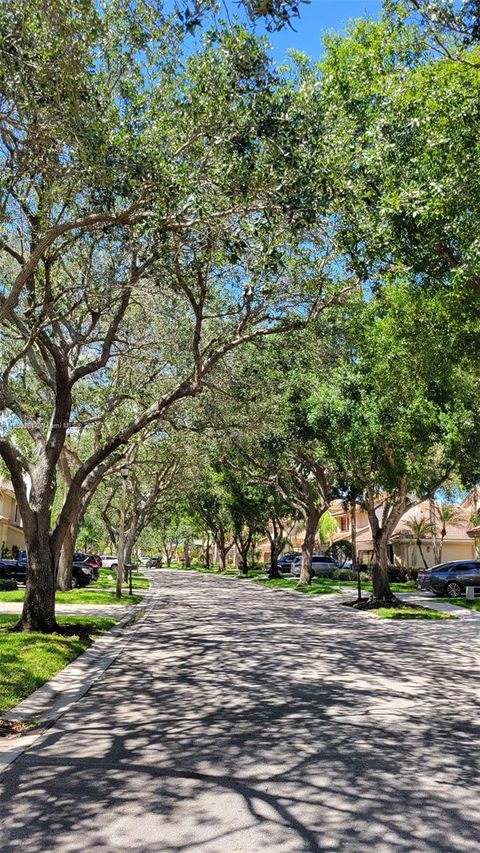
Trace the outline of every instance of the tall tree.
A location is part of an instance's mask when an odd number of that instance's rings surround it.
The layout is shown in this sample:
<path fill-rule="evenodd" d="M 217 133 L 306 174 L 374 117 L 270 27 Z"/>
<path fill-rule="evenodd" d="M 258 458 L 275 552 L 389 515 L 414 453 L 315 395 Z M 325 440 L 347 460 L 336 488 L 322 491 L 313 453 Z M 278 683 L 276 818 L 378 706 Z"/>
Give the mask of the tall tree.
<path fill-rule="evenodd" d="M 480 70 L 467 61 L 456 63 L 431 51 L 423 30 L 404 16 L 355 23 L 345 35 L 327 38 L 321 90 L 324 107 L 324 159 L 328 163 L 332 192 L 332 208 L 339 238 L 362 280 L 381 281 L 386 272 L 412 271 L 425 286 L 436 286 L 447 292 L 454 289 L 464 304 L 466 328 L 476 314 L 480 284 L 476 227 L 480 202 L 478 134 L 480 123 Z M 418 3 L 431 13 L 437 5 L 449 6 L 452 13 L 454 4 Z"/>
<path fill-rule="evenodd" d="M 92 187 L 65 185 L 65 190 L 43 163 L 25 177 L 22 200 L 14 224 L 5 227 L 5 241 L 14 241 L 13 251 L 5 250 L 19 268 L 3 300 L 5 367 L 0 395 L 3 405 L 30 437 L 29 453 L 22 454 L 7 435 L 0 442 L 0 452 L 10 472 L 24 524 L 29 560 L 26 595 L 19 629 L 54 630 L 54 592 L 57 563 L 65 535 L 75 519 L 85 483 L 140 431 L 162 418 L 180 400 L 200 394 L 205 380 L 229 352 L 247 341 L 298 325 L 318 309 L 318 288 L 314 285 L 318 262 L 297 240 L 303 224 L 312 214 L 313 196 L 308 198 L 310 157 L 304 107 L 290 81 L 276 76 L 261 44 L 241 30 L 217 34 L 198 55 L 188 57 L 186 71 L 175 64 L 177 44 L 169 36 L 166 42 L 141 23 L 141 51 L 135 24 L 138 7 L 135 3 L 118 20 L 112 15 L 87 27 L 89 49 L 82 57 L 82 68 L 96 112 L 94 116 L 114 144 L 99 152 L 103 173 L 91 176 Z M 75 468 L 63 505 L 54 525 L 50 517 L 58 464 L 70 426 L 98 419 L 106 398 L 113 411 L 94 450 Z M 108 217 L 79 223 L 91 196 L 107 209 Z M 154 380 L 139 386 L 130 365 L 136 360 Z M 30 246 L 32 222 L 39 219 L 40 230 L 28 255 L 17 247 Z M 59 170 L 65 160 L 63 146 L 56 153 Z M 180 332 L 180 348 L 171 334 Z M 112 378 L 121 378 L 123 392 Z M 33 13 L 42 20 L 38 3 Z"/>
<path fill-rule="evenodd" d="M 373 539 L 373 601 L 392 601 L 388 580 L 388 544 L 398 522 L 406 510 L 434 494 L 440 485 L 467 460 L 471 479 L 476 479 L 480 452 L 478 415 L 476 403 L 476 374 L 468 357 L 459 349 L 455 334 L 463 335 L 462 322 L 455 322 L 455 301 L 450 306 L 449 324 L 445 324 L 441 313 L 447 307 L 444 298 L 402 283 L 385 286 L 378 293 L 352 307 L 351 324 L 344 323 L 345 343 L 343 362 L 333 370 L 328 382 L 320 383 L 312 398 L 311 420 L 320 434 L 330 457 L 346 475 L 353 475 L 356 493 L 360 492 L 367 511 Z"/>

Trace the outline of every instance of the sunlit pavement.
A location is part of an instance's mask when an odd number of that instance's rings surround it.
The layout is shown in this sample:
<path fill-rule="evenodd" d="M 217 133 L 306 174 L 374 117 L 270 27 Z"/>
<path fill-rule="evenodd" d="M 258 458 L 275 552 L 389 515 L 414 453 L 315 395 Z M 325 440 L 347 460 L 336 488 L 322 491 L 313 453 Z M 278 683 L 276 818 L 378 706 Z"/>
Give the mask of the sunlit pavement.
<path fill-rule="evenodd" d="M 107 851 L 236 853 L 322 851 L 479 851 L 478 807 L 479 677 L 479 621 L 394 622 L 355 612 L 330 599 L 298 597 L 206 575 L 156 572 L 154 583 L 164 589 L 126 651 L 84 697 L 52 729 L 0 777 L 1 851 Z"/>

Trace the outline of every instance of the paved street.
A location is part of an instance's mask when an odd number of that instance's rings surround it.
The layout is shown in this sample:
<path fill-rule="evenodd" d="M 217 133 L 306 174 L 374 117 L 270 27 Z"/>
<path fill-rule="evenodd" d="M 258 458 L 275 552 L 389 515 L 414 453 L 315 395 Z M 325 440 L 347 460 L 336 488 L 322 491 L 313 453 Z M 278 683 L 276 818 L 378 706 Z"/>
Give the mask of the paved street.
<path fill-rule="evenodd" d="M 378 853 L 385 851 L 476 851 L 480 850 L 478 747 L 480 733 L 478 620 L 451 622 L 391 622 L 355 612 L 329 601 L 258 589 L 254 584 L 202 575 L 160 572 L 154 577 L 163 590 L 147 618 L 133 628 L 129 649 L 52 729 L 0 777 L 1 850 L 7 851 L 137 851 L 141 853 L 299 853 L 303 851 L 344 851 Z"/>

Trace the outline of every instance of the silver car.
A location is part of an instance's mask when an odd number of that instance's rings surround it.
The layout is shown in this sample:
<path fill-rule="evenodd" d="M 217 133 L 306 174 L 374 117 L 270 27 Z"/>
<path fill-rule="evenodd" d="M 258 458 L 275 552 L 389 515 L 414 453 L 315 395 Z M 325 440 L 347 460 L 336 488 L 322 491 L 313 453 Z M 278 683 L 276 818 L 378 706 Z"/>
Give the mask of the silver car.
<path fill-rule="evenodd" d="M 334 570 L 341 568 L 340 564 L 331 558 L 324 555 L 312 555 L 312 571 L 315 576 L 319 575 L 326 571 L 330 571 L 333 573 Z M 292 563 L 290 570 L 293 577 L 300 577 L 301 557 L 297 557 Z"/>

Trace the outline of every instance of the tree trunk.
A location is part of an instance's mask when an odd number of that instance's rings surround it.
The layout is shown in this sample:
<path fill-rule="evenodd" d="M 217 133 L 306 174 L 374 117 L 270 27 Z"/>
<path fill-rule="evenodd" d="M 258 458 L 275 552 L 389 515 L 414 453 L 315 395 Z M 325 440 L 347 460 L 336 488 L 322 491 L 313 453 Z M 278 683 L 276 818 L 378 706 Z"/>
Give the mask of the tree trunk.
<path fill-rule="evenodd" d="M 132 554 L 135 540 L 135 536 L 131 536 L 127 535 L 125 543 L 124 560 L 124 579 L 126 583 L 128 581 L 129 573 L 128 565 L 132 564 Z"/>
<path fill-rule="evenodd" d="M 184 541 L 184 564 L 187 569 L 191 566 L 191 563 L 190 546 L 188 541 Z"/>
<path fill-rule="evenodd" d="M 69 591 L 72 587 L 72 566 L 75 542 L 77 531 L 77 525 L 72 524 L 67 530 L 61 549 L 57 574 L 57 589 L 64 591 Z"/>
<path fill-rule="evenodd" d="M 233 544 L 233 540 L 228 544 L 226 544 L 225 533 L 222 531 L 217 534 L 216 542 L 218 555 L 218 572 L 220 573 L 226 571 L 227 565 L 227 556 Z"/>
<path fill-rule="evenodd" d="M 125 516 L 126 494 L 126 479 L 123 479 L 121 499 L 120 510 L 120 518 L 118 542 L 118 553 L 116 577 L 116 598 L 120 600 L 122 593 L 122 583 L 124 575 L 125 553 Z"/>
<path fill-rule="evenodd" d="M 55 560 L 46 537 L 31 543 L 27 543 L 27 568 L 26 589 L 21 617 L 14 627 L 14 631 L 36 631 L 50 634 L 58 628 L 55 617 L 55 581 L 56 571 Z"/>
<path fill-rule="evenodd" d="M 417 546 L 424 565 L 424 569 L 428 570 L 428 564 L 425 558 L 422 546 L 422 543 L 420 538 L 419 537 L 416 541 Z"/>
<path fill-rule="evenodd" d="M 357 573 L 357 598 L 360 602 L 362 597 L 361 587 L 360 568 L 357 557 L 357 540 L 356 517 L 356 502 L 353 498 L 350 503 L 350 519 L 351 539 L 352 555 L 351 553 L 352 571 Z"/>
<path fill-rule="evenodd" d="M 440 551 L 439 547 L 437 531 L 437 519 L 435 501 L 431 498 L 429 501 L 429 519 L 431 527 L 432 533 L 432 540 L 434 559 L 434 564 L 436 564 L 440 561 L 439 556 Z"/>
<path fill-rule="evenodd" d="M 255 571 L 255 558 L 256 544 L 254 540 L 254 539 L 253 535 L 252 537 L 249 550 L 251 554 L 251 561 L 250 568 Z M 247 560 L 248 562 L 248 558 L 247 556 Z"/>
<path fill-rule="evenodd" d="M 388 578 L 388 535 L 380 528 L 373 541 L 374 547 L 374 555 L 372 565 L 372 581 L 373 589 L 372 598 L 375 602 L 390 603 L 395 599 L 390 589 Z"/>
<path fill-rule="evenodd" d="M 268 574 L 269 579 L 279 579 L 281 576 L 278 567 L 278 558 L 280 551 L 278 540 L 272 537 L 270 540 L 270 566 Z"/>
<path fill-rule="evenodd" d="M 446 530 L 444 534 L 443 530 L 441 531 L 440 540 L 439 550 L 438 563 L 441 564 L 442 562 L 443 550 L 443 546 L 444 538 L 446 534 Z"/>
<path fill-rule="evenodd" d="M 248 556 L 250 548 L 251 542 L 251 536 L 249 536 L 245 539 L 239 536 L 235 538 L 235 543 L 239 553 L 241 562 L 240 569 L 245 576 L 248 572 Z"/>
<path fill-rule="evenodd" d="M 220 573 L 225 571 L 226 569 L 227 550 L 226 550 L 225 546 L 219 546 L 218 551 L 218 572 Z"/>
<path fill-rule="evenodd" d="M 320 518 L 322 513 L 317 509 L 311 509 L 307 518 L 305 537 L 302 546 L 302 555 L 299 582 L 299 586 L 307 586 L 311 584 L 312 574 L 312 556 L 314 549 L 314 544 Z"/>

